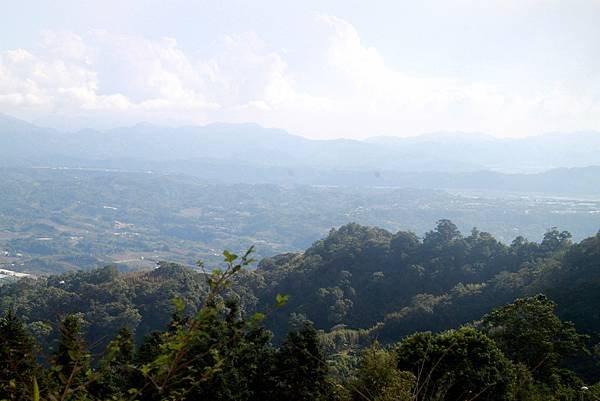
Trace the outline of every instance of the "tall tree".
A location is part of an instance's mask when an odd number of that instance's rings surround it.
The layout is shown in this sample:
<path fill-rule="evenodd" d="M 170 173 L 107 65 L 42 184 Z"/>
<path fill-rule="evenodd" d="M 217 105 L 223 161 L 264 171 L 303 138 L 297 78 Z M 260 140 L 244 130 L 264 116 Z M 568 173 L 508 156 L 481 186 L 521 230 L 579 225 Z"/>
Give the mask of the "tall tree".
<path fill-rule="evenodd" d="M 277 400 L 299 401 L 312 400 L 327 400 L 331 393 L 331 386 L 327 380 L 328 368 L 324 355 L 319 342 L 317 332 L 311 324 L 305 323 L 300 330 L 290 332 L 278 351 L 276 356 L 277 360 L 275 374 L 277 382 L 276 395 Z"/>
<path fill-rule="evenodd" d="M 401 341 L 396 348 L 399 369 L 412 372 L 417 378 L 415 394 L 418 400 L 469 400 L 502 401 L 511 399 L 510 387 L 513 381 L 513 370 L 511 362 L 505 357 L 493 341 L 483 333 L 471 327 L 464 327 L 457 330 L 452 330 L 436 335 L 429 332 L 417 333 Z"/>
<path fill-rule="evenodd" d="M 35 360 L 36 350 L 35 342 L 26 330 L 22 322 L 11 309 L 0 318 L 0 399 L 13 400 L 21 400 L 31 398 L 34 386 L 34 382 L 36 382 L 39 368 Z"/>
<path fill-rule="evenodd" d="M 87 387 L 93 379 L 92 371 L 90 367 L 90 361 L 91 357 L 83 340 L 82 327 L 82 320 L 80 316 L 76 315 L 68 315 L 62 322 L 60 328 L 60 336 L 58 346 L 53 358 L 50 372 L 49 389 L 49 398 L 53 399 L 68 400 L 78 400 L 83 398 L 88 391 Z"/>
<path fill-rule="evenodd" d="M 359 368 L 356 373 L 356 378 L 348 384 L 350 394 L 353 401 L 414 401 L 414 389 L 416 382 L 416 378 L 412 373 L 404 371 L 400 371 L 397 366 L 397 362 L 396 353 L 381 349 L 376 342 L 372 347 L 367 349 L 363 352 Z"/>
<path fill-rule="evenodd" d="M 98 371 L 98 380 L 92 384 L 91 391 L 98 399 L 125 398 L 128 390 L 141 382 L 141 379 L 137 373 L 133 363 L 134 349 L 133 335 L 130 329 L 126 328 L 122 328 L 116 338 L 108 345 L 106 354 L 100 363 Z"/>
<path fill-rule="evenodd" d="M 585 351 L 585 336 L 577 333 L 574 325 L 570 322 L 562 322 L 554 312 L 556 304 L 543 295 L 537 295 L 532 297 L 519 299 L 512 303 L 499 308 L 484 316 L 481 323 L 481 327 L 499 346 L 502 350 L 511 360 L 522 363 L 527 366 L 538 380 L 549 381 L 552 374 L 556 372 L 566 358 Z"/>

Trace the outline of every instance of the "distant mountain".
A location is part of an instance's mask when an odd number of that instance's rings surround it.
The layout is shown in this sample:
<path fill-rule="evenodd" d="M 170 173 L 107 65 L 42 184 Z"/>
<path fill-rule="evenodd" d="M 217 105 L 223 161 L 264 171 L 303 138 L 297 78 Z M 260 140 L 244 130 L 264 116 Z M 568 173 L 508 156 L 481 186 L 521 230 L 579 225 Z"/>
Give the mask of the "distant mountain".
<path fill-rule="evenodd" d="M 238 163 L 248 163 L 265 166 L 333 168 L 346 169 L 387 169 L 409 171 L 438 169 L 456 171 L 466 171 L 483 168 L 483 165 L 475 165 L 452 158 L 436 157 L 435 160 L 421 159 L 419 155 L 410 155 L 398 158 L 395 150 L 385 145 L 345 139 L 320 141 L 308 139 L 290 134 L 283 130 L 262 127 L 256 124 L 212 124 L 205 126 L 161 127 L 148 124 L 141 124 L 104 131 L 88 130 L 65 133 L 39 127 L 10 117 L 0 116 L 0 135 L 3 146 L 0 156 L 9 155 L 8 161 L 42 161 L 77 160 L 81 161 L 118 160 L 165 162 L 188 160 L 229 160 Z"/>
<path fill-rule="evenodd" d="M 447 133 L 427 134 L 410 138 L 378 137 L 369 138 L 366 142 L 383 145 L 395 150 L 399 155 L 410 154 L 417 154 L 424 159 L 433 159 L 437 155 L 466 162 L 493 170 L 507 172 L 539 172 L 558 167 L 584 167 L 592 165 L 600 165 L 600 132 L 576 132 L 572 133 L 553 133 L 522 138 L 495 138 L 484 134 Z"/>
<path fill-rule="evenodd" d="M 397 186 L 425 188 L 502 190 L 506 191 L 599 193 L 600 169 L 588 166 L 600 165 L 600 132 L 586 132 L 566 134 L 557 133 L 518 139 L 499 139 L 480 134 L 451 133 L 431 134 L 406 138 L 377 137 L 364 141 L 342 139 L 334 140 L 313 140 L 290 134 L 283 130 L 263 127 L 256 124 L 212 124 L 204 126 L 161 127 L 146 123 L 103 131 L 89 129 L 67 133 L 41 127 L 10 117 L 0 115 L 0 165 L 92 167 L 191 174 L 210 180 L 234 182 L 325 185 Z"/>

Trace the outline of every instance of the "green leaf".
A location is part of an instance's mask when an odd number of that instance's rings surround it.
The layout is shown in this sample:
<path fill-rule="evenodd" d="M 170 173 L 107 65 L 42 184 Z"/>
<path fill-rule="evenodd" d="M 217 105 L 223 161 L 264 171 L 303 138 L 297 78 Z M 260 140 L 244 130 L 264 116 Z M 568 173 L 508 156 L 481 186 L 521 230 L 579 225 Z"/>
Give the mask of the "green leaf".
<path fill-rule="evenodd" d="M 178 297 L 172 299 L 172 302 L 176 310 L 176 312 L 181 313 L 184 311 L 185 307 L 186 306 L 184 301 L 180 298 L 176 298 Z"/>
<path fill-rule="evenodd" d="M 37 380 L 37 379 L 34 375 L 33 380 L 33 401 L 40 401 L 40 395 L 39 386 Z"/>
<path fill-rule="evenodd" d="M 256 312 L 256 313 L 252 315 L 251 320 L 256 322 L 260 322 L 264 320 L 265 318 L 265 314 L 260 312 Z"/>
<path fill-rule="evenodd" d="M 74 350 L 68 350 L 67 353 L 70 359 L 75 361 L 76 360 L 79 358 L 79 354 Z"/>
<path fill-rule="evenodd" d="M 150 366 L 147 364 L 143 364 L 139 369 L 144 376 L 148 376 L 150 372 Z"/>
<path fill-rule="evenodd" d="M 180 341 L 175 341 L 167 344 L 168 349 L 172 351 L 177 351 L 183 348 L 184 347 L 184 343 Z"/>
<path fill-rule="evenodd" d="M 238 255 L 230 253 L 229 251 L 225 250 L 224 249 L 223 254 L 226 263 L 231 263 L 237 259 L 238 257 Z"/>
<path fill-rule="evenodd" d="M 276 307 L 279 308 L 283 307 L 288 301 L 290 297 L 290 295 L 288 294 L 284 295 L 280 294 L 277 294 L 275 298 L 276 300 Z"/>

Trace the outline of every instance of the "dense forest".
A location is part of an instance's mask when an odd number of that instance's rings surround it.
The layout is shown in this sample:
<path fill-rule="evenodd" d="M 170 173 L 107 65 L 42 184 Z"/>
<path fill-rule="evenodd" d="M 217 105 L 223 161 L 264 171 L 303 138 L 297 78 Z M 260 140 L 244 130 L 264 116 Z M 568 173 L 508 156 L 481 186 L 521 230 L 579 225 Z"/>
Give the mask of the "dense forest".
<path fill-rule="evenodd" d="M 509 246 L 476 229 L 464 236 L 450 220 L 442 220 L 421 238 L 410 232 L 395 233 L 351 223 L 336 229 L 304 251 L 262 259 L 255 269 L 252 251 L 240 257 L 227 252 L 218 268 L 199 263 L 197 269 L 164 262 L 151 271 L 121 273 L 113 266 L 46 277 L 26 278 L 0 287 L 2 355 L 0 399 L 115 400 L 197 400 L 559 400 L 594 399 L 600 395 L 599 346 L 600 234 L 573 244 L 570 233 L 551 228 L 539 243 L 516 237 Z"/>

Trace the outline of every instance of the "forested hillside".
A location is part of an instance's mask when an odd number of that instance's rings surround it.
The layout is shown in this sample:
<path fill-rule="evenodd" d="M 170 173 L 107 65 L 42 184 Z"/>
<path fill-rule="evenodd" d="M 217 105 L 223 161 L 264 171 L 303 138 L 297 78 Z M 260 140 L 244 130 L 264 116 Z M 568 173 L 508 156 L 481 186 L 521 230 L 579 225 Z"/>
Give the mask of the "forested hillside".
<path fill-rule="evenodd" d="M 261 260 L 256 269 L 246 269 L 254 263 L 246 257 L 238 266 L 236 256 L 225 252 L 226 268 L 208 273 L 166 262 L 149 272 L 120 273 L 113 267 L 35 279 L 25 279 L 0 287 L 0 305 L 12 327 L 23 323 L 23 332 L 32 335 L 46 354 L 57 355 L 64 346 L 66 325 L 73 318 L 92 353 L 88 358 L 93 374 L 103 374 L 103 351 L 113 338 L 122 339 L 124 328 L 133 334 L 132 341 L 143 344 L 137 353 L 155 352 L 142 361 L 129 358 L 128 369 L 142 369 L 137 384 L 153 377 L 143 369 L 156 369 L 153 374 L 166 374 L 160 364 L 174 358 L 174 349 L 151 346 L 148 341 L 176 341 L 175 348 L 191 346 L 177 341 L 200 341 L 197 324 L 225 331 L 201 347 L 210 353 L 214 346 L 225 352 L 222 359 L 203 360 L 196 368 L 208 373 L 219 364 L 244 360 L 239 369 L 249 368 L 247 356 L 229 353 L 248 352 L 271 366 L 271 380 L 280 381 L 272 356 L 286 351 L 304 373 L 294 372 L 294 381 L 304 374 L 317 375 L 304 383 L 318 393 L 313 399 L 362 398 L 353 392 L 370 381 L 369 375 L 384 374 L 385 366 L 397 366 L 388 373 L 386 388 L 368 390 L 376 393 L 390 391 L 397 397 L 368 399 L 423 399 L 468 399 L 456 392 L 483 390 L 480 399 L 577 399 L 582 380 L 593 385 L 600 376 L 594 350 L 599 338 L 600 234 L 573 244 L 569 232 L 550 229 L 539 244 L 518 237 L 508 246 L 489 234 L 475 230 L 464 236 L 450 220 L 442 220 L 421 239 L 411 232 L 390 233 L 386 230 L 351 224 L 340 227 L 302 253 L 284 254 Z M 297 340 L 326 363 L 308 368 L 309 361 L 289 345 Z M 245 382 L 248 394 L 214 399 L 266 399 L 259 384 Z M 421 388 L 418 365 L 432 370 L 427 388 Z M 228 335 L 242 335 L 248 347 L 225 342 Z M 66 384 L 49 379 L 47 391 Z M 154 399 L 143 385 L 140 399 Z M 226 374 L 246 374 L 231 367 Z M 210 391 L 226 391 L 213 384 Z M 164 334 L 153 334 L 170 327 Z M 262 328 L 273 333 L 273 340 Z M 59 360 L 51 359 L 54 369 Z"/>
<path fill-rule="evenodd" d="M 600 331 L 600 320 L 596 314 L 581 310 L 598 304 L 600 257 L 600 236 L 589 237 L 578 244 L 572 244 L 568 231 L 549 230 L 540 243 L 530 242 L 521 237 L 515 238 L 510 245 L 503 244 L 489 234 L 475 229 L 468 235 L 462 235 L 450 220 L 443 220 L 421 240 L 409 232 L 390 233 L 384 230 L 351 224 L 334 231 L 301 254 L 284 255 L 261 261 L 259 270 L 269 284 L 258 289 L 258 299 L 267 299 L 277 293 L 290 293 L 289 311 L 304 314 L 323 329 L 362 328 L 359 333 L 390 342 L 416 330 L 441 330 L 457 326 L 477 318 L 493 308 L 523 296 L 545 293 L 558 303 L 560 313 L 588 332 Z M 349 330 L 338 330 L 342 336 Z M 274 317 L 274 326 L 281 323 Z"/>

